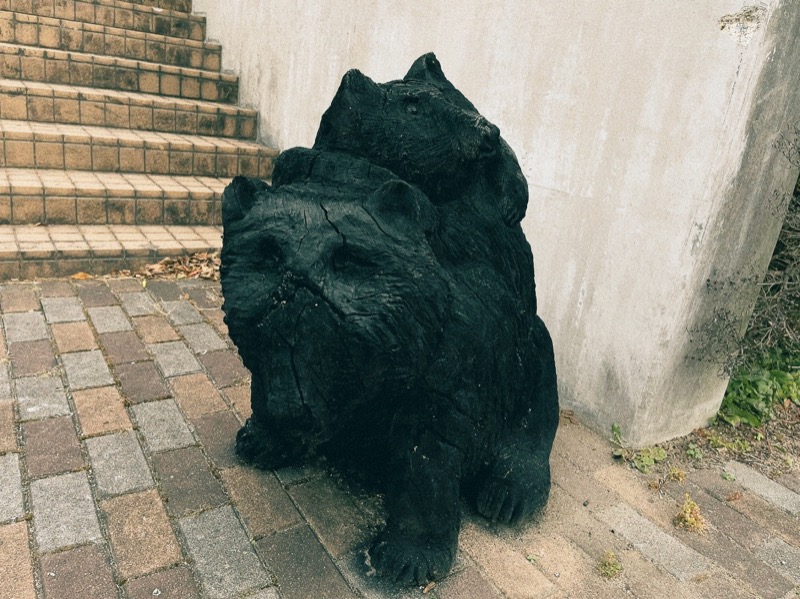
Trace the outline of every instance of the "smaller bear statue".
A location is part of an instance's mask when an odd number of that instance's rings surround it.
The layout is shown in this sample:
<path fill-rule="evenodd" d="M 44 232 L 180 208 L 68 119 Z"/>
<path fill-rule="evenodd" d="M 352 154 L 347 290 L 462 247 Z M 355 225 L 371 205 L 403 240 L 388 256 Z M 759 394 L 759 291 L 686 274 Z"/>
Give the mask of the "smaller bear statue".
<path fill-rule="evenodd" d="M 462 496 L 491 521 L 514 524 L 535 516 L 546 504 L 550 487 L 549 457 L 558 422 L 558 399 L 552 341 L 536 310 L 533 259 L 520 225 L 527 203 L 527 186 L 516 158 L 499 133 L 445 77 L 433 53 L 419 58 L 403 80 L 378 85 L 358 71 L 347 72 L 329 109 L 325 112 L 313 149 L 291 148 L 277 157 L 271 186 L 254 178 L 236 177 L 224 191 L 221 277 L 226 325 L 250 373 L 252 415 L 237 434 L 237 454 L 259 467 L 273 469 L 302 463 L 317 453 L 360 473 L 385 494 L 386 526 L 369 547 L 369 560 L 377 572 L 401 584 L 425 584 L 446 575 L 456 555 Z"/>

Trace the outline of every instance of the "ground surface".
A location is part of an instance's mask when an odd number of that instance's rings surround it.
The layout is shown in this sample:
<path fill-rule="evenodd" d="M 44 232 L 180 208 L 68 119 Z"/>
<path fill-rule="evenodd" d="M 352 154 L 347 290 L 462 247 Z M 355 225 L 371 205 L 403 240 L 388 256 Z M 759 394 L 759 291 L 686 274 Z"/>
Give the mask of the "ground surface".
<path fill-rule="evenodd" d="M 0 345 L 0 583 L 0 599 L 38 599 L 180 597 L 286 599 L 431 596 L 439 599 L 517 597 L 765 598 L 784 599 L 800 597 L 800 475 L 797 464 L 797 412 L 765 431 L 763 441 L 749 440 L 750 448 L 713 430 L 668 445 L 665 458 L 646 475 L 612 454 L 616 446 L 565 415 L 558 432 L 552 458 L 554 484 L 548 508 L 542 520 L 519 529 L 492 528 L 466 509 L 458 560 L 450 576 L 430 587 L 399 590 L 375 580 L 364 560 L 364 546 L 382 521 L 381 500 L 351 489 L 322 465 L 263 473 L 239 462 L 233 452 L 234 433 L 248 414 L 248 376 L 228 338 L 222 319 L 219 283 L 212 280 L 174 279 L 175 273 L 198 274 L 196 263 L 161 268 L 173 278 L 144 280 L 128 277 L 9 283 L 0 287 L 2 338 Z M 676 526 L 675 518 L 680 512 L 705 525 L 692 530 Z M 690 442 L 701 451 L 699 459 L 686 453 Z M 688 493 L 700 512 L 684 509 Z"/>

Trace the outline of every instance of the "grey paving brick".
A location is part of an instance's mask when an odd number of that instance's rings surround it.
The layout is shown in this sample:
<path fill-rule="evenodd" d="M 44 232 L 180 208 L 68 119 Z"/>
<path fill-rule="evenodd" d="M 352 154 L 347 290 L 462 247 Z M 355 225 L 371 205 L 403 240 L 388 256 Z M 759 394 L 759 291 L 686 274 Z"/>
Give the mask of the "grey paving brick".
<path fill-rule="evenodd" d="M 41 302 L 47 322 L 52 323 L 56 323 L 82 321 L 86 319 L 81 302 L 77 297 L 54 297 L 50 298 L 42 298 Z"/>
<path fill-rule="evenodd" d="M 195 571 L 205 593 L 212 599 L 226 599 L 269 586 L 270 579 L 254 552 L 245 532 L 230 506 L 223 506 L 197 515 L 184 518 L 179 521 L 179 526 L 185 537 L 189 552 L 194 562 Z"/>
<path fill-rule="evenodd" d="M 258 542 L 257 549 L 276 577 L 285 599 L 305 599 L 311 597 L 322 599 L 343 599 L 347 597 L 358 597 L 351 590 L 310 528 L 306 524 L 264 538 Z"/>
<path fill-rule="evenodd" d="M 22 489 L 22 485 L 19 462 L 19 456 L 14 453 L 8 453 L 0 457 L 0 522 L 6 522 L 20 517 L 24 515 L 24 511 Z"/>
<path fill-rule="evenodd" d="M 175 325 L 184 325 L 202 322 L 202 317 L 198 311 L 187 301 L 180 300 L 178 301 L 162 301 L 162 305 L 169 320 Z"/>
<path fill-rule="evenodd" d="M 132 409 L 140 428 L 151 451 L 160 451 L 188 446 L 195 443 L 195 439 L 177 405 L 174 399 L 149 402 L 136 405 Z"/>
<path fill-rule="evenodd" d="M 125 310 L 130 317 L 155 314 L 159 312 L 157 305 L 149 294 L 145 292 L 138 292 L 134 293 L 125 293 L 118 295 Z"/>
<path fill-rule="evenodd" d="M 76 544 L 94 541 L 102 537 L 86 472 L 77 472 L 37 480 L 32 482 L 30 486 L 34 516 L 33 520 L 36 538 L 40 551 L 46 552 Z"/>
<path fill-rule="evenodd" d="M 685 581 L 704 573 L 712 566 L 705 557 L 664 532 L 629 506 L 623 504 L 614 506 L 600 513 L 599 519 L 607 524 L 611 529 L 631 543 L 637 550 L 680 580 Z"/>
<path fill-rule="evenodd" d="M 227 349 L 227 344 L 217 333 L 212 326 L 205 323 L 186 325 L 178 327 L 179 330 L 192 350 L 196 353 L 221 350 Z"/>
<path fill-rule="evenodd" d="M 43 376 L 15 379 L 15 389 L 19 407 L 20 420 L 24 421 L 70 414 L 70 409 L 60 377 L 54 376 Z"/>
<path fill-rule="evenodd" d="M 7 343 L 12 343 L 22 341 L 31 341 L 43 339 L 47 339 L 48 335 L 43 312 L 33 311 L 30 312 L 12 313 L 3 315 Z"/>
<path fill-rule="evenodd" d="M 117 306 L 105 306 L 101 307 L 93 307 L 88 309 L 89 316 L 98 333 L 108 333 L 132 330 L 132 326 L 121 307 Z"/>
<path fill-rule="evenodd" d="M 197 371 L 202 369 L 200 364 L 184 343 L 180 341 L 170 342 L 148 345 L 148 349 L 154 357 L 156 363 L 165 377 L 170 377 Z"/>
<path fill-rule="evenodd" d="M 92 466 L 100 493 L 106 495 L 115 495 L 153 487 L 154 483 L 140 446 L 133 431 L 127 431 L 119 433 L 87 439 L 86 444 Z"/>
<path fill-rule="evenodd" d="M 8 400 L 12 398 L 11 391 L 11 387 L 9 379 L 8 366 L 8 362 L 0 362 L 0 401 L 4 400 Z"/>
<path fill-rule="evenodd" d="M 785 576 L 796 584 L 800 585 L 800 550 L 796 547 L 791 546 L 781 539 L 777 538 L 773 538 L 768 541 L 761 547 L 756 552 L 757 557 Z"/>
<path fill-rule="evenodd" d="M 102 354 L 101 350 L 88 351 L 62 354 L 61 358 L 65 369 L 69 386 L 73 390 L 105 386 L 114 384 L 114 380 Z"/>
<path fill-rule="evenodd" d="M 735 461 L 728 461 L 725 466 L 725 471 L 733 475 L 738 483 L 775 506 L 795 516 L 800 515 L 800 495 L 794 492 L 743 464 Z"/>

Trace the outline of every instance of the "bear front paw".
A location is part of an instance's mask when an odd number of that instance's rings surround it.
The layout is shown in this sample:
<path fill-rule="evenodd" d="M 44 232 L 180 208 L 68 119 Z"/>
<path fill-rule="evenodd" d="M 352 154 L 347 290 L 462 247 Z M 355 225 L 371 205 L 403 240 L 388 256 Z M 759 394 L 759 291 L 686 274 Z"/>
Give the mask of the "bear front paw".
<path fill-rule="evenodd" d="M 522 485 L 513 480 L 493 478 L 487 480 L 477 496 L 476 505 L 478 512 L 483 516 L 491 521 L 514 525 L 538 511 L 545 505 L 549 489 L 543 489 L 529 485 Z"/>
<path fill-rule="evenodd" d="M 433 542 L 419 542 L 399 535 L 385 534 L 376 539 L 369 551 L 371 565 L 375 568 L 378 574 L 401 585 L 426 585 L 428 582 L 442 578 L 450 570 L 455 554 L 455 546 L 450 544 L 437 544 Z"/>
<path fill-rule="evenodd" d="M 308 452 L 307 447 L 299 443 L 293 443 L 286 439 L 282 439 L 259 425 L 251 419 L 248 419 L 244 426 L 238 431 L 236 441 L 236 453 L 243 459 L 257 467 L 271 470 L 295 464 Z"/>

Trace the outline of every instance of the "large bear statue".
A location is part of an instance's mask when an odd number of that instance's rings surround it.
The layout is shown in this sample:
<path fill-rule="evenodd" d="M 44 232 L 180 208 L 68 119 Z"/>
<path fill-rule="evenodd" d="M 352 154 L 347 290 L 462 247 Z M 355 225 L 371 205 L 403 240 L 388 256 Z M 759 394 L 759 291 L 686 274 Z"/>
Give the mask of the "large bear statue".
<path fill-rule="evenodd" d="M 423 584 L 446 575 L 456 555 L 462 495 L 488 520 L 514 524 L 533 516 L 545 506 L 550 486 L 549 457 L 559 417 L 553 344 L 536 308 L 532 254 L 519 225 L 527 204 L 527 187 L 514 154 L 493 126 L 447 81 L 434 55 L 419 58 L 403 80 L 378 85 L 356 70 L 348 72 L 322 122 L 313 149 L 290 148 L 277 158 L 271 184 L 237 176 L 223 193 L 223 241 L 221 275 L 226 325 L 251 375 L 252 415 L 237 435 L 237 453 L 252 464 L 269 469 L 298 464 L 319 453 L 362 473 L 384 493 L 388 522 L 369 548 L 369 560 L 379 573 L 403 584 Z"/>

